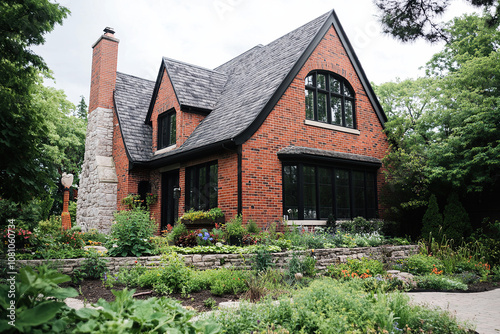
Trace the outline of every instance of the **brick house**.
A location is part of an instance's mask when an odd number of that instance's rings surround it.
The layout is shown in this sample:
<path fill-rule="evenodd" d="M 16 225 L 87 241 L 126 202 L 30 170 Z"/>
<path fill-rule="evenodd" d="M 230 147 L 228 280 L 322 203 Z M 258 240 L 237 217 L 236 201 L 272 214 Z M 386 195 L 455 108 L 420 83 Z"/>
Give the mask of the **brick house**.
<path fill-rule="evenodd" d="M 331 11 L 265 46 L 259 45 L 214 69 L 208 69 L 167 58 L 162 58 L 156 82 L 117 72 L 118 41 L 109 27 L 93 46 L 92 76 L 85 160 L 81 177 L 77 220 L 84 230 L 92 227 L 109 231 L 113 211 L 122 208 L 121 199 L 130 193 L 153 193 L 158 195 L 158 202 L 151 207 L 160 228 L 175 222 L 178 217 L 191 208 L 204 210 L 220 207 L 228 218 L 241 213 L 245 221 L 251 219 L 262 226 L 285 217 L 299 224 L 324 224 L 329 217 L 340 219 L 361 216 L 369 218 L 378 216 L 378 193 L 383 180 L 381 160 L 388 150 L 388 143 L 383 130 L 386 117 L 335 13 Z"/>

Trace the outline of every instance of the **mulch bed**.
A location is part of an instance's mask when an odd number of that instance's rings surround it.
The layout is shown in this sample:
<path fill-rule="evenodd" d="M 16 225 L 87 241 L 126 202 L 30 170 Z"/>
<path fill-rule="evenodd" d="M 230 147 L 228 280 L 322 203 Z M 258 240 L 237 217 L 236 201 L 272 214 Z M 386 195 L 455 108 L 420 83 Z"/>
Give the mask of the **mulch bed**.
<path fill-rule="evenodd" d="M 126 287 L 123 285 L 116 285 L 112 288 L 105 288 L 101 280 L 85 280 L 78 284 L 68 283 L 64 285 L 75 288 L 80 294 L 75 298 L 83 301 L 85 300 L 90 303 L 96 303 L 101 298 L 107 301 L 114 301 L 115 297 L 110 290 L 121 290 Z M 184 297 L 182 294 L 170 294 L 168 297 L 179 300 L 183 306 L 192 308 L 200 312 L 210 311 L 210 309 L 204 306 L 204 301 L 209 298 L 214 299 L 218 306 L 221 302 L 238 301 L 241 295 L 230 295 L 216 296 L 206 289 L 205 291 L 193 292 Z M 152 297 L 160 297 L 163 296 L 153 291 L 149 288 L 143 288 L 137 287 L 135 293 L 137 299 L 146 299 Z"/>

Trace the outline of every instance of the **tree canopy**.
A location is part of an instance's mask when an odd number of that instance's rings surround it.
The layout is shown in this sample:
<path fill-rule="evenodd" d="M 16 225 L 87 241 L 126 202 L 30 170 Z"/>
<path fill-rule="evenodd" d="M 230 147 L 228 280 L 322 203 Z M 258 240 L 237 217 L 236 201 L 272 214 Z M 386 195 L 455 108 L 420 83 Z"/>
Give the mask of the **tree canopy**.
<path fill-rule="evenodd" d="M 441 17 L 449 7 L 451 0 L 374 0 L 374 2 L 381 12 L 380 20 L 382 24 L 384 32 L 391 35 L 404 42 L 413 41 L 417 39 L 422 38 L 430 42 L 436 42 L 442 40 L 449 41 L 452 37 L 447 29 L 441 22 Z M 500 17 L 500 5 L 498 0 L 465 0 L 470 4 L 475 7 L 482 10 L 486 13 L 485 22 L 489 27 L 494 27 L 498 25 Z"/>
<path fill-rule="evenodd" d="M 385 126 L 392 149 L 385 159 L 388 172 L 388 184 L 397 194 L 390 206 L 395 212 L 425 207 L 430 194 L 440 192 L 444 198 L 449 192 L 456 192 L 462 199 L 472 193 L 478 193 L 500 186 L 500 54 L 498 49 L 500 45 L 500 32 L 494 27 L 488 27 L 486 16 L 465 15 L 445 25 L 447 34 L 452 37 L 442 51 L 433 56 L 426 66 L 427 74 L 424 78 L 401 80 L 381 85 L 375 88 L 389 119 Z M 402 199 L 402 203 L 397 203 L 396 198 Z"/>
<path fill-rule="evenodd" d="M 51 123 L 45 119 L 45 110 L 39 106 L 41 102 L 37 97 L 40 93 L 41 78 L 49 76 L 49 71 L 43 59 L 32 51 L 30 47 L 44 43 L 44 35 L 53 30 L 56 24 L 60 24 L 70 11 L 66 8 L 46 0 L 12 0 L 0 2 L 0 117 L 0 197 L 21 201 L 29 200 L 36 194 L 46 191 L 46 185 L 51 183 L 51 174 L 44 162 L 47 133 L 51 131 Z"/>

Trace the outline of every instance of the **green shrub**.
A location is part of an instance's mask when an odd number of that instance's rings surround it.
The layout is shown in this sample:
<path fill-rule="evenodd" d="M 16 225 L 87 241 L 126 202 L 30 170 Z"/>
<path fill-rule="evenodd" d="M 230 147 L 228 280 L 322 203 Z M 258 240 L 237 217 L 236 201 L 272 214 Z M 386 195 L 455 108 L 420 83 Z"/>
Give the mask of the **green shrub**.
<path fill-rule="evenodd" d="M 347 259 L 346 263 L 332 264 L 327 267 L 327 273 L 332 277 L 338 279 L 363 278 L 367 278 L 372 277 L 376 275 L 381 275 L 385 273 L 383 268 L 383 264 L 378 260 L 365 258 L 359 259 Z"/>
<path fill-rule="evenodd" d="M 79 269 L 82 273 L 84 277 L 94 279 L 98 279 L 102 278 L 107 271 L 108 270 L 106 264 L 108 260 L 103 259 L 101 254 L 94 250 L 89 250 L 88 254 L 84 260 L 83 260 Z"/>
<path fill-rule="evenodd" d="M 96 245 L 105 244 L 108 240 L 109 239 L 108 235 L 99 232 L 97 229 L 93 228 L 86 232 L 82 233 L 82 238 L 87 245 Z"/>
<path fill-rule="evenodd" d="M 226 268 L 222 268 L 218 269 L 213 269 L 201 271 L 194 271 L 190 284 L 191 291 L 195 291 L 209 289 L 213 295 L 235 294 L 247 291 L 247 288 L 245 281 L 248 276 L 247 272 L 241 270 L 237 270 Z"/>
<path fill-rule="evenodd" d="M 151 254 L 153 247 L 149 240 L 157 229 L 157 223 L 152 219 L 150 219 L 150 215 L 148 211 L 137 209 L 127 211 L 120 211 L 115 214 L 115 218 L 116 222 L 112 225 L 111 232 L 111 236 L 113 240 L 108 241 L 107 245 L 109 256 L 141 256 L 145 254 Z"/>
<path fill-rule="evenodd" d="M 260 230 L 256 222 L 250 219 L 246 225 L 246 229 L 248 233 L 256 233 L 260 232 Z"/>
<path fill-rule="evenodd" d="M 339 227 L 340 231 L 349 233 L 353 234 L 362 233 L 369 233 L 378 232 L 382 229 L 383 225 L 383 220 L 375 220 L 369 221 L 362 217 L 357 217 L 350 221 L 343 221 L 339 223 Z"/>
<path fill-rule="evenodd" d="M 224 228 L 226 236 L 226 240 L 232 245 L 241 245 L 242 243 L 242 238 L 246 231 L 245 227 L 242 224 L 242 216 L 240 215 L 236 215 L 238 216 L 233 217 L 230 221 L 225 224 Z"/>
<path fill-rule="evenodd" d="M 161 256 L 161 266 L 155 269 L 146 270 L 138 279 L 139 285 L 143 287 L 152 287 L 157 292 L 162 294 L 179 293 L 181 292 L 186 293 L 190 292 L 190 282 L 192 278 L 192 271 L 188 268 L 186 266 L 183 259 L 178 256 L 177 253 L 168 253 Z"/>
<path fill-rule="evenodd" d="M 443 270 L 444 266 L 441 260 L 435 256 L 431 256 L 420 254 L 416 254 L 406 258 L 403 262 L 403 270 L 413 274 L 430 274 L 435 268 L 438 270 Z"/>
<path fill-rule="evenodd" d="M 112 291 L 115 296 L 115 301 L 111 302 L 107 302 L 101 299 L 97 302 L 98 309 L 83 308 L 76 311 L 74 316 L 75 320 L 74 331 L 76 333 L 195 333 L 213 334 L 220 333 L 220 326 L 214 322 L 200 321 L 193 321 L 194 312 L 184 309 L 180 303 L 169 298 L 151 298 L 144 300 L 133 299 L 134 290 L 125 289 L 121 291 Z"/>
<path fill-rule="evenodd" d="M 415 279 L 419 288 L 437 290 L 441 291 L 460 290 L 467 290 L 467 285 L 463 283 L 460 279 L 453 278 L 448 276 L 438 275 L 430 274 L 432 275 L 419 276 L 415 277 Z"/>
<path fill-rule="evenodd" d="M 465 209 L 460 202 L 457 193 L 452 193 L 449 197 L 443 213 L 443 232 L 447 238 L 458 241 L 465 237 L 469 236 L 472 230 L 470 222 L 469 217 Z"/>
<path fill-rule="evenodd" d="M 42 235 L 55 235 L 59 233 L 62 229 L 62 227 L 61 216 L 57 215 L 51 215 L 47 220 L 43 220 L 39 222 L 37 228 L 34 230 L 38 233 Z"/>
<path fill-rule="evenodd" d="M 63 332 L 70 322 L 66 317 L 62 316 L 64 312 L 70 311 L 63 300 L 69 297 L 75 297 L 79 294 L 72 288 L 61 288 L 57 285 L 71 280 L 69 276 L 61 274 L 54 269 L 50 269 L 45 266 L 36 267 L 36 271 L 29 267 L 21 268 L 16 276 L 11 278 L 15 284 L 15 296 L 11 296 L 11 284 L 9 280 L 6 285 L 0 285 L 0 313 L 5 316 L 0 317 L 0 332 L 5 333 L 58 333 Z M 7 308 L 11 306 L 11 301 L 15 301 L 15 311 L 12 312 Z M 15 327 L 10 325 L 9 321 L 15 324 Z M 13 315 L 12 319 L 9 315 Z"/>
<path fill-rule="evenodd" d="M 272 254 L 265 248 L 261 247 L 256 250 L 255 254 L 252 258 L 252 268 L 257 271 L 264 271 L 268 269 L 269 268 L 274 266 L 274 264 L 272 260 Z"/>
<path fill-rule="evenodd" d="M 439 236 L 439 233 L 443 224 L 443 218 L 438 205 L 436 195 L 432 194 L 429 200 L 428 207 L 422 219 L 423 226 L 421 233 L 422 237 L 427 238 L 431 235 L 434 236 Z"/>
<path fill-rule="evenodd" d="M 184 224 L 179 222 L 175 225 L 174 226 L 168 235 L 168 237 L 167 238 L 175 243 L 177 243 L 180 237 L 186 234 L 188 231 L 185 225 Z"/>

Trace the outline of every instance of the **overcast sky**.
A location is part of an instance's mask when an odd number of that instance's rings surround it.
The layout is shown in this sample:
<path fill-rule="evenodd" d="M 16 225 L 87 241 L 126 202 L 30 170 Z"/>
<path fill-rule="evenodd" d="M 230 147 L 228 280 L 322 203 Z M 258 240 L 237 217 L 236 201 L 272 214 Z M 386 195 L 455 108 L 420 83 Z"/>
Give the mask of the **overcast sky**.
<path fill-rule="evenodd" d="M 439 51 L 442 45 L 431 45 L 425 42 L 403 44 L 381 33 L 380 25 L 376 17 L 379 13 L 371 0 L 193 0 L 186 1 L 159 0 L 59 0 L 60 4 L 70 9 L 71 14 L 63 23 L 46 36 L 46 44 L 33 50 L 45 59 L 55 78 L 55 83 L 47 83 L 65 91 L 70 101 L 77 104 L 83 94 L 88 105 L 90 82 L 92 45 L 103 33 L 103 29 L 108 26 L 115 29 L 115 35 L 119 40 L 118 71 L 155 81 L 163 55 L 164 56 L 212 69 L 258 44 L 267 44 L 330 10 L 334 9 L 370 81 L 378 84 L 400 78 L 416 77 L 423 72 L 419 70 L 434 53 Z M 445 22 L 471 9 L 462 1 L 455 0 L 450 11 L 444 17 Z"/>

